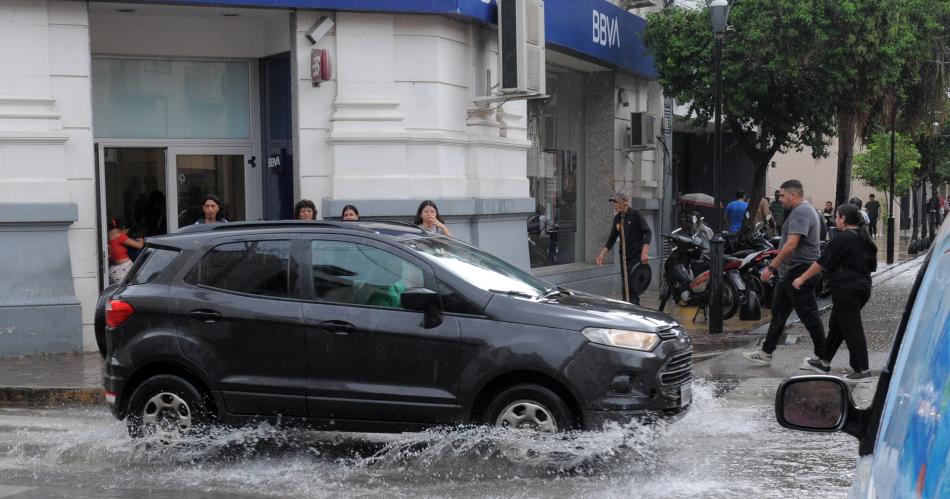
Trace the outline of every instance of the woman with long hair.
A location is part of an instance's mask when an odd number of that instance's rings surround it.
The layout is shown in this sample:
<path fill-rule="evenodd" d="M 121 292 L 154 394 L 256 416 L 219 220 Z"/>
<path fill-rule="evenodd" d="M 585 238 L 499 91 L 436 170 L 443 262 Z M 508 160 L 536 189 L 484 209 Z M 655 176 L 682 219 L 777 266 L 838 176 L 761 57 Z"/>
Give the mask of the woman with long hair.
<path fill-rule="evenodd" d="M 221 212 L 223 206 L 220 198 L 212 194 L 206 194 L 202 199 L 201 205 L 203 216 L 196 221 L 195 224 L 211 224 L 228 222 Z"/>
<path fill-rule="evenodd" d="M 829 322 L 829 332 L 824 351 L 820 358 L 807 359 L 800 368 L 830 373 L 830 363 L 843 341 L 847 344 L 850 356 L 850 365 L 854 372 L 845 376 L 846 381 L 860 382 L 869 381 L 872 376 L 869 367 L 867 343 L 861 317 L 861 310 L 869 300 L 872 286 L 871 274 L 877 267 L 877 249 L 870 236 L 865 219 L 859 207 L 849 203 L 837 207 L 835 222 L 837 233 L 829 242 L 819 259 L 808 268 L 805 273 L 793 281 L 793 285 L 797 290 L 808 280 L 823 270 L 828 272 L 833 306 Z"/>
<path fill-rule="evenodd" d="M 109 284 L 116 284 L 120 282 L 125 278 L 132 266 L 132 261 L 129 255 L 129 248 L 140 249 L 144 247 L 144 238 L 128 238 L 128 229 L 120 219 L 114 218 L 109 221 L 108 240 L 109 266 Z"/>
<path fill-rule="evenodd" d="M 316 219 L 318 211 L 313 201 L 306 199 L 302 199 L 295 205 L 294 212 L 294 220 L 307 220 L 312 221 Z"/>
<path fill-rule="evenodd" d="M 438 209 L 434 202 L 430 200 L 424 200 L 419 206 L 413 223 L 423 229 L 428 231 L 446 235 L 452 237 L 452 232 L 445 226 L 444 221 L 439 214 Z"/>
<path fill-rule="evenodd" d="M 354 205 L 348 204 L 343 207 L 341 214 L 341 219 L 345 221 L 359 221 L 360 217 L 358 209 Z"/>

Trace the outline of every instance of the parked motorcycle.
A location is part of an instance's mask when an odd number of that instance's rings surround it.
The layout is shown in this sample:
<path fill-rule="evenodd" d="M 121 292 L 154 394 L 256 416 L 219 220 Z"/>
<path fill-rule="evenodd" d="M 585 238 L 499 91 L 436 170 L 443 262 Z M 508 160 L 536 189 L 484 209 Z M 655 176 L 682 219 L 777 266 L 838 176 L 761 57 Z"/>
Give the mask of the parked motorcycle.
<path fill-rule="evenodd" d="M 708 318 L 707 309 L 711 299 L 708 287 L 710 276 L 710 266 L 708 258 L 703 253 L 703 238 L 698 234 L 690 235 L 679 229 L 671 234 L 661 236 L 672 244 L 673 248 L 664 265 L 663 277 L 661 281 L 660 306 L 658 310 L 663 311 L 668 300 L 672 298 L 674 302 L 682 306 L 697 306 L 698 310 L 693 318 L 694 323 L 701 311 Z M 735 315 L 741 303 L 745 298 L 746 288 L 738 269 L 723 270 L 722 294 L 723 298 L 723 319 L 728 319 Z"/>

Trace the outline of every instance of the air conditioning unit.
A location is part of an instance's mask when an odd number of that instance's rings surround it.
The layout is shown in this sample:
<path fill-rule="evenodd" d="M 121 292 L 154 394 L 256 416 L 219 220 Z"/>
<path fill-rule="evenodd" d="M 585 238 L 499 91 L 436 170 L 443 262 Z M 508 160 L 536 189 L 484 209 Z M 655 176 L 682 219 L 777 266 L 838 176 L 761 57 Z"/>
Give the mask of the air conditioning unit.
<path fill-rule="evenodd" d="M 631 120 L 626 137 L 626 143 L 623 149 L 632 150 L 638 150 L 649 149 L 655 146 L 656 140 L 656 115 L 640 112 L 634 112 L 630 114 Z"/>
<path fill-rule="evenodd" d="M 543 0 L 498 0 L 499 72 L 501 95 L 545 95 L 545 39 L 544 6 Z"/>

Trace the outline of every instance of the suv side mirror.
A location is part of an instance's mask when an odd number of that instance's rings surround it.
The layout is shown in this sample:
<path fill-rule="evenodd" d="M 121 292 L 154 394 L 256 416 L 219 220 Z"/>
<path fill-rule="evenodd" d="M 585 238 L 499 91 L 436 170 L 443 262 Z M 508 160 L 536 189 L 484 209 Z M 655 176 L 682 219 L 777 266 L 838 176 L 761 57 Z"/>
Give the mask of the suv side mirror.
<path fill-rule="evenodd" d="M 403 292 L 400 296 L 400 302 L 403 308 L 411 310 L 424 312 L 424 318 L 423 327 L 427 329 L 433 328 L 442 324 L 443 320 L 442 314 L 441 297 L 437 292 L 426 288 L 416 288 Z"/>
<path fill-rule="evenodd" d="M 854 403 L 849 387 L 838 377 L 818 375 L 820 376 L 800 376 L 787 379 L 779 387 L 776 394 L 775 407 L 777 421 L 783 427 L 796 430 L 816 432 L 836 432 L 843 430 L 853 433 L 844 428 L 852 412 L 859 416 L 862 411 L 858 411 Z"/>

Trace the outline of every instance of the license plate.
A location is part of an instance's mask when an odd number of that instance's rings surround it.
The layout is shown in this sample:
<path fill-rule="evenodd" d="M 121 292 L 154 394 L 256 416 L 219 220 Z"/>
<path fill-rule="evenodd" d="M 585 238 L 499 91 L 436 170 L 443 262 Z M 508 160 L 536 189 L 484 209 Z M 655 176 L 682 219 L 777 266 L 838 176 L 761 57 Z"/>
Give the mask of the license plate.
<path fill-rule="evenodd" d="M 687 384 L 680 387 L 680 403 L 681 407 L 685 407 L 691 403 L 692 393 L 691 384 Z"/>

